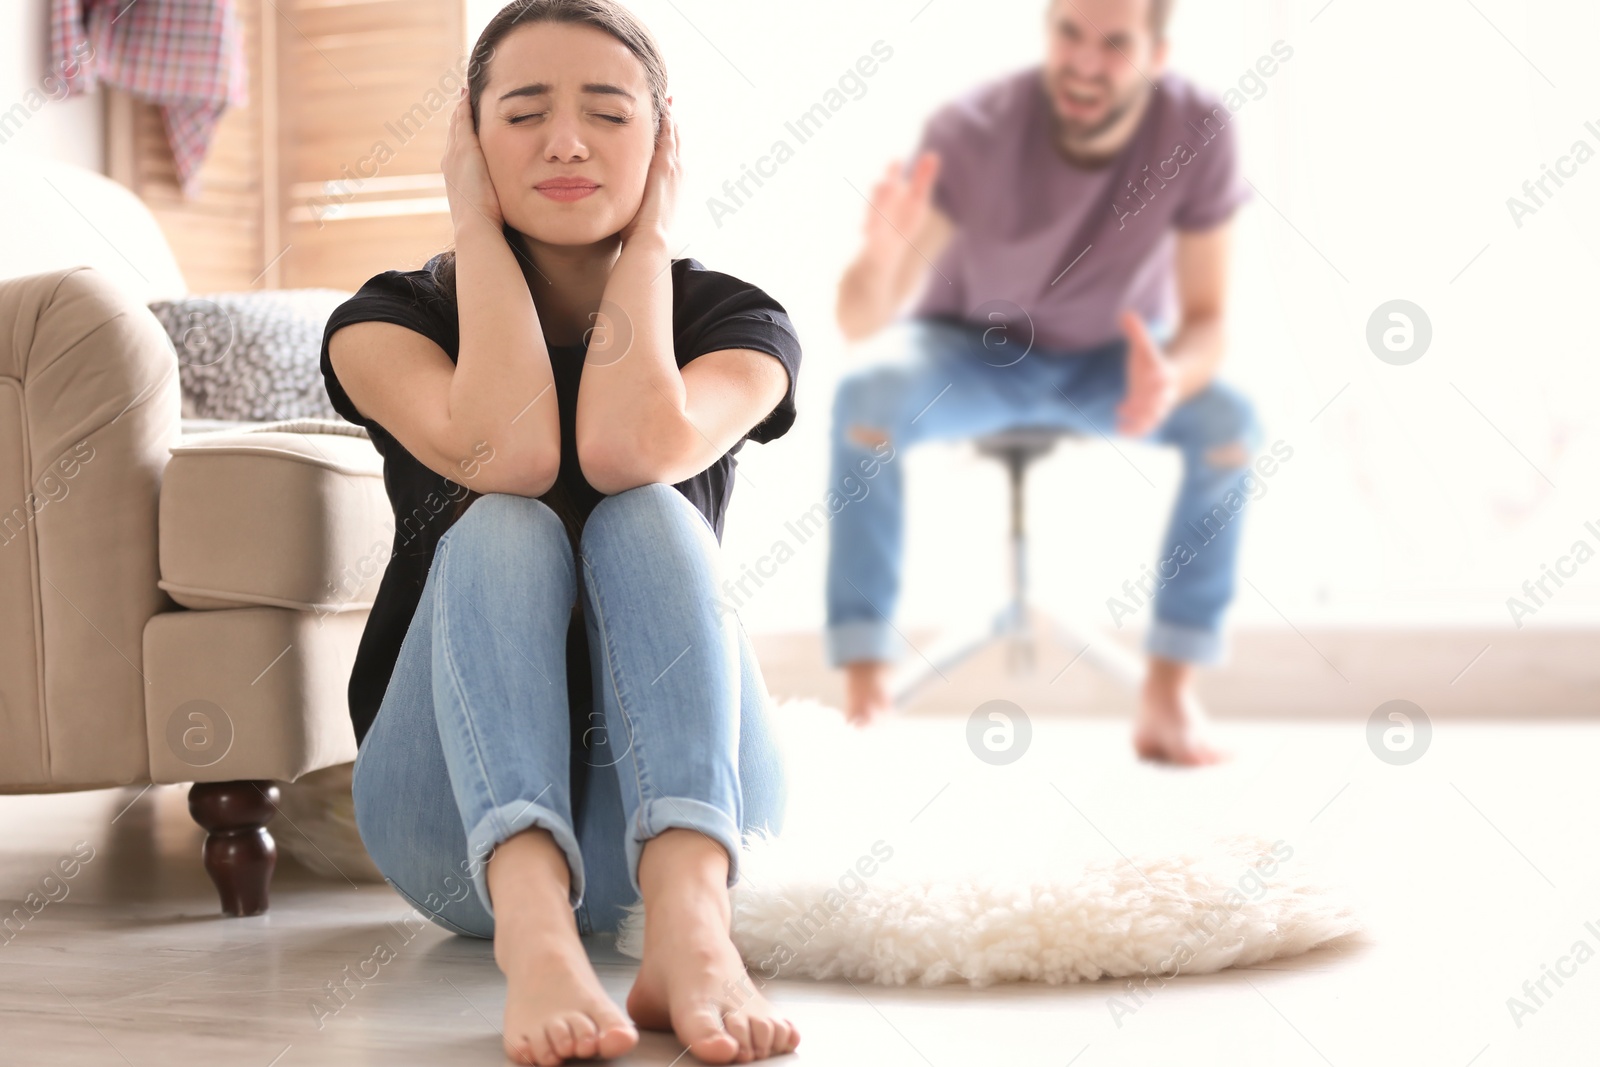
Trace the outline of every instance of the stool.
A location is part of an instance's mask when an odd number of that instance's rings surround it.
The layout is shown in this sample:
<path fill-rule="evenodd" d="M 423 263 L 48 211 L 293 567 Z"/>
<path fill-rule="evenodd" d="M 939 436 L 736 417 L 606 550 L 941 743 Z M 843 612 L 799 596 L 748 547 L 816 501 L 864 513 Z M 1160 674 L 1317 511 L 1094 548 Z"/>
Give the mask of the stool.
<path fill-rule="evenodd" d="M 1035 665 L 1034 615 L 1055 629 L 1064 647 L 1083 650 L 1076 654 L 1125 686 L 1136 689 L 1144 674 L 1139 658 L 1123 646 L 1087 627 L 1056 619 L 1030 601 L 1027 572 L 1026 489 L 1028 466 L 1053 450 L 1059 438 L 1083 436 L 1076 430 L 1053 426 L 1019 426 L 974 438 L 977 454 L 1003 462 L 1009 474 L 1012 580 L 1009 600 L 986 623 L 942 636 L 924 657 L 924 664 L 912 663 L 893 675 L 889 684 L 895 706 L 902 707 L 932 679 L 957 666 L 994 641 L 1006 641 L 1008 670 L 1013 674 L 1031 673 Z"/>

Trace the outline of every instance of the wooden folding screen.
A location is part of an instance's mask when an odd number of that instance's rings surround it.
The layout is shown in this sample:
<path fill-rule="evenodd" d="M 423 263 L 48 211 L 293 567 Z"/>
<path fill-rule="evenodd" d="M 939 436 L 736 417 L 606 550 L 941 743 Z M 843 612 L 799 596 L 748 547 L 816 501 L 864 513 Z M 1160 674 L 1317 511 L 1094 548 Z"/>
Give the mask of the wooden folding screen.
<path fill-rule="evenodd" d="M 201 193 L 193 200 L 181 196 L 158 108 L 112 91 L 108 111 L 108 171 L 152 206 L 194 292 L 320 285 L 351 289 L 381 270 L 414 268 L 451 242 L 450 220 L 439 168 L 455 94 L 466 73 L 465 0 L 235 0 L 250 70 L 250 103 L 225 113 L 203 168 Z"/>

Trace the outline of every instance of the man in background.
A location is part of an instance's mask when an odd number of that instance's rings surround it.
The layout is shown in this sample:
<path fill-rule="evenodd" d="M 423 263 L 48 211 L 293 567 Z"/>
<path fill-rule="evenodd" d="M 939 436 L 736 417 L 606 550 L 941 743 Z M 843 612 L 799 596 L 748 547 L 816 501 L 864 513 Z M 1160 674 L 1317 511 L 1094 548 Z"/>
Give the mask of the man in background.
<path fill-rule="evenodd" d="M 968 92 L 930 117 L 909 175 L 896 160 L 874 190 L 862 247 L 840 284 L 837 315 L 846 337 L 863 340 L 892 323 L 919 287 L 923 295 L 894 343 L 895 358 L 854 371 L 840 384 L 833 407 L 831 483 L 880 458 L 884 442 L 901 451 L 923 440 L 968 438 L 1020 425 L 1053 425 L 1091 434 L 1121 434 L 1179 448 L 1184 480 L 1155 568 L 1124 587 L 1109 580 L 1107 592 L 1140 606 L 1148 619 L 1148 667 L 1133 738 L 1140 757 L 1183 764 L 1211 763 L 1224 754 L 1206 738 L 1204 714 L 1193 692 L 1195 668 L 1222 658 L 1221 618 L 1232 597 L 1240 520 L 1223 502 L 1247 474 L 1260 433 L 1249 401 L 1214 379 L 1225 348 L 1223 327 L 1230 217 L 1250 193 L 1241 177 L 1229 112 L 1165 66 L 1170 0 L 1054 0 L 1047 12 L 1045 61 Z M 847 718 L 861 726 L 891 709 L 889 674 L 900 654 L 893 627 L 903 549 L 903 463 L 881 462 L 871 492 L 835 517 L 830 527 L 826 646 L 830 664 L 847 670 Z M 1116 523 L 1116 509 L 1098 509 L 1081 519 Z"/>

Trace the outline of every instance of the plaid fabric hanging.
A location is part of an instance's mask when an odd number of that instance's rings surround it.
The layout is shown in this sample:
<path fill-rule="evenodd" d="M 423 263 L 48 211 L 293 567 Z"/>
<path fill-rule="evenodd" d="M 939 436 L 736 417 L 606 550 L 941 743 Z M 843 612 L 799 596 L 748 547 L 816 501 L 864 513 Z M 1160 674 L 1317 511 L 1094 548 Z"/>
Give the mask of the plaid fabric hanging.
<path fill-rule="evenodd" d="M 101 79 L 131 95 L 159 105 L 183 194 L 191 198 L 199 194 L 199 173 L 217 124 L 227 107 L 248 105 L 248 69 L 232 0 L 51 0 L 50 56 L 53 69 L 62 71 L 70 95 L 91 91 Z"/>

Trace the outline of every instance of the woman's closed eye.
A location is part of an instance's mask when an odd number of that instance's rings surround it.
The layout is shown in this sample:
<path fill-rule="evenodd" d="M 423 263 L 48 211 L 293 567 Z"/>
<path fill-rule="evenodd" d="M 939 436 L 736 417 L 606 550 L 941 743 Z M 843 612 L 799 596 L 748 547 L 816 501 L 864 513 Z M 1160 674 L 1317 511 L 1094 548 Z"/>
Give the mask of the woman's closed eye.
<path fill-rule="evenodd" d="M 622 125 L 631 121 L 629 116 L 604 113 L 593 113 L 594 117 L 600 118 L 617 125 Z M 507 119 L 508 124 L 518 124 L 528 120 L 546 117 L 547 111 L 538 113 L 530 113 L 514 116 Z"/>

